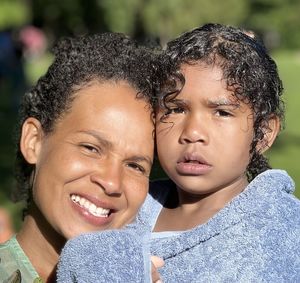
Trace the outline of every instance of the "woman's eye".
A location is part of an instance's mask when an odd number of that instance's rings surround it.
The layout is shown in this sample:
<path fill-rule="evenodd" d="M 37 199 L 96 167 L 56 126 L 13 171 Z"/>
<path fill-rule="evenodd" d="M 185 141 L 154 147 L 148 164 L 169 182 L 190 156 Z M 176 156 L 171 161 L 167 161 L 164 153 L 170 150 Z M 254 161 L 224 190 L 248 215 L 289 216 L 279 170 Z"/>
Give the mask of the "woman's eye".
<path fill-rule="evenodd" d="M 83 144 L 82 147 L 87 150 L 93 153 L 99 153 L 99 149 L 96 147 L 92 145 L 87 144 Z"/>
<path fill-rule="evenodd" d="M 146 172 L 145 168 L 139 164 L 135 163 L 129 163 L 128 166 L 129 167 L 139 172 L 144 173 Z"/>

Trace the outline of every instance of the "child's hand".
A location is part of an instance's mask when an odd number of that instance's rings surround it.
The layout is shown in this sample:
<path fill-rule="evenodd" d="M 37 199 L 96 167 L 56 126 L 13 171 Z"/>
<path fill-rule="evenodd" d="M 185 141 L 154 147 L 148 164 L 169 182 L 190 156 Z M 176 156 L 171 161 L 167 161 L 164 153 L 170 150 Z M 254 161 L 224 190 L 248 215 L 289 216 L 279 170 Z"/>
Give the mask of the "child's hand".
<path fill-rule="evenodd" d="M 161 279 L 157 269 L 163 266 L 164 264 L 164 262 L 162 258 L 155 256 L 151 256 L 152 268 L 152 279 L 153 283 L 162 283 Z"/>

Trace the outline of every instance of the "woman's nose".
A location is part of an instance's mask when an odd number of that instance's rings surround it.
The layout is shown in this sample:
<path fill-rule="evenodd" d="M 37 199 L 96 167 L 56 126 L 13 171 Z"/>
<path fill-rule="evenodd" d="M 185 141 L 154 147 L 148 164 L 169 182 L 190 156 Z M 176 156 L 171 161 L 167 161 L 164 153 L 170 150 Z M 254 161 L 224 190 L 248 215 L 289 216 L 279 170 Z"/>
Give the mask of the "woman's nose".
<path fill-rule="evenodd" d="M 101 188 L 108 195 L 121 195 L 123 190 L 122 185 L 122 165 L 117 162 L 113 162 L 107 161 L 107 162 L 102 162 L 98 170 L 92 174 L 90 178 L 93 183 L 97 183 Z"/>

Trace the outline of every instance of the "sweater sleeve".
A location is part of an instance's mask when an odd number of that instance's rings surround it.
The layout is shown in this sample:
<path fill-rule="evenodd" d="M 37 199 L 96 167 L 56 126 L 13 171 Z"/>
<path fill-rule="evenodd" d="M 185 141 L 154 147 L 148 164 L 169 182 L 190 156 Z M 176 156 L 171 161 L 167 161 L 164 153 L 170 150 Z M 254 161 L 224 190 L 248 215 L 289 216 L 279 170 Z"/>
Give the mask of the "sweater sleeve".
<path fill-rule="evenodd" d="M 109 230 L 98 232 L 83 234 L 73 239 L 69 240 L 63 249 L 58 265 L 57 278 L 57 283 L 69 283 L 74 282 L 79 283 L 100 282 L 151 282 L 151 267 L 149 245 L 150 232 L 146 227 L 138 225 L 132 224 L 121 230 Z"/>

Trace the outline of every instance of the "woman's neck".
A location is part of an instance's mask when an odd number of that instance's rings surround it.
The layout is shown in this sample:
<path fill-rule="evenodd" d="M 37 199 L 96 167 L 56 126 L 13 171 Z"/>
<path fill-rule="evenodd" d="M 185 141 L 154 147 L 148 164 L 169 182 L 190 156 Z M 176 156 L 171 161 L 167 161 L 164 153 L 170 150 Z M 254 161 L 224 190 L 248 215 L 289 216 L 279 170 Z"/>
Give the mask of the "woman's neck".
<path fill-rule="evenodd" d="M 33 214 L 29 213 L 25 218 L 23 225 L 20 231 L 17 235 L 17 239 L 20 245 L 29 259 L 31 263 L 41 278 L 46 282 L 51 282 L 50 278 L 51 279 L 55 273 L 55 269 L 57 264 L 60 252 L 62 248 L 65 243 L 65 239 L 61 236 L 55 231 L 53 229 L 43 217 L 40 218 L 39 213 L 35 213 Z"/>

